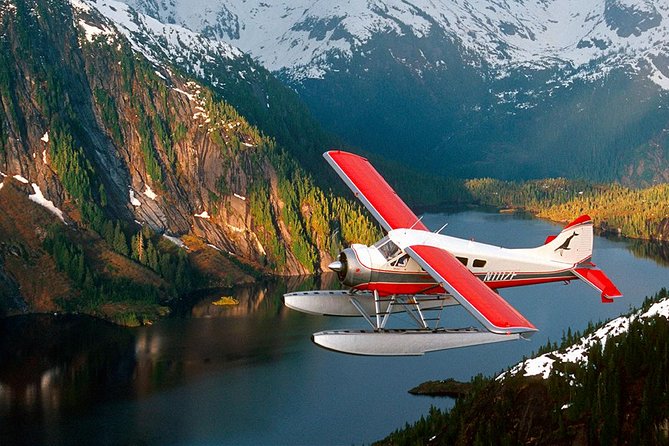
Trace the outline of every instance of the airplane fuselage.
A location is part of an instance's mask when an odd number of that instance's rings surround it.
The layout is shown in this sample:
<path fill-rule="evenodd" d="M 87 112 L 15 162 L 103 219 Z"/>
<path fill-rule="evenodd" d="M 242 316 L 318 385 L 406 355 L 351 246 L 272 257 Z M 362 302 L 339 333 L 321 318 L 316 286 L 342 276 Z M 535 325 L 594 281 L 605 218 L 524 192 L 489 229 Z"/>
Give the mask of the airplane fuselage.
<path fill-rule="evenodd" d="M 355 244 L 343 251 L 339 261 L 344 268 L 339 273 L 342 283 L 356 290 L 378 291 L 382 295 L 405 294 L 441 294 L 446 291 L 411 258 L 403 252 L 403 247 L 419 243 L 424 245 L 437 247 L 451 253 L 479 279 L 483 281 L 492 289 L 572 280 L 577 278 L 572 271 L 574 264 L 545 259 L 534 249 L 509 249 L 468 240 L 422 231 L 404 229 L 391 231 L 388 235 L 372 246 Z"/>

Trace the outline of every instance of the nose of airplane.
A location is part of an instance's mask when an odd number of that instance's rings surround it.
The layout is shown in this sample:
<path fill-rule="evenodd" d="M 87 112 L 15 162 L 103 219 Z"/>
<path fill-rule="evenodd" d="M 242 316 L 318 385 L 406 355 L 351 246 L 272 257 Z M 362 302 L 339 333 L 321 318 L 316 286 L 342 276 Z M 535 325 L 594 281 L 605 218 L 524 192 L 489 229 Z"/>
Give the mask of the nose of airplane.
<path fill-rule="evenodd" d="M 342 271 L 343 267 L 343 265 L 341 261 L 337 260 L 329 264 L 328 267 L 330 269 L 333 271 L 338 272 Z"/>

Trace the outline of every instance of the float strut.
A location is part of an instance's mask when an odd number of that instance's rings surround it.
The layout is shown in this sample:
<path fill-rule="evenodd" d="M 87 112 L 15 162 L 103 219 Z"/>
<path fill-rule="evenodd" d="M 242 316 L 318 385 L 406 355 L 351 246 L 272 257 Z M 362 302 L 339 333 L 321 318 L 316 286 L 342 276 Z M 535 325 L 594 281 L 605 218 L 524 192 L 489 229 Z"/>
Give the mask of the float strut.
<path fill-rule="evenodd" d="M 373 291 L 375 303 L 376 323 L 375 331 L 381 328 L 380 309 L 380 300 L 379 295 L 377 290 Z"/>

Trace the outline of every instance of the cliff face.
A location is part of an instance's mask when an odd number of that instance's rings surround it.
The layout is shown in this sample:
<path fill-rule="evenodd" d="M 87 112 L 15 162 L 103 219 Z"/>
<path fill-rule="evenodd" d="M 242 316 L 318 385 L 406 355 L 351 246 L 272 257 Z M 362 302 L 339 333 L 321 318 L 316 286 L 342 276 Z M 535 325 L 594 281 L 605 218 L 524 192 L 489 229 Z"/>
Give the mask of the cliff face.
<path fill-rule="evenodd" d="M 271 100 L 287 99 L 274 105 L 280 116 L 256 112 L 259 97 L 271 111 L 270 95 L 279 85 L 237 50 L 217 43 L 198 56 L 218 69 L 219 76 L 207 83 L 193 79 L 177 61 L 193 58 L 189 67 L 197 67 L 198 55 L 185 55 L 167 44 L 171 36 L 184 30 L 162 28 L 162 39 L 140 31 L 147 21 L 123 5 L 104 4 L 105 10 L 116 22 L 100 14 L 95 3 L 57 1 L 5 0 L 0 8 L 0 181 L 41 198 L 35 201 L 51 210 L 52 221 L 60 225 L 59 211 L 70 230 L 103 234 L 107 222 L 121 222 L 129 242 L 114 250 L 141 261 L 144 248 L 141 226 L 220 252 L 219 256 L 249 264 L 258 270 L 285 275 L 310 273 L 323 268 L 352 231 L 372 236 L 375 231 L 355 207 L 322 192 L 289 154 L 310 151 L 309 145 L 295 142 L 309 137 L 303 123 L 287 129 L 290 109 L 297 115 L 289 93 L 279 92 Z M 267 132 L 252 125 L 226 99 L 245 105 L 256 124 L 266 124 Z M 0 189 L 0 207 L 4 211 L 16 197 Z M 14 275 L 5 269 L 0 277 L 9 283 Z M 254 81 L 243 83 L 244 71 L 254 76 Z M 296 144 L 284 149 L 271 135 L 276 134 L 279 142 Z M 222 66 L 236 75 L 224 78 Z M 175 38 L 182 46 L 189 34 Z M 0 220 L 10 218 L 10 212 L 3 212 Z"/>

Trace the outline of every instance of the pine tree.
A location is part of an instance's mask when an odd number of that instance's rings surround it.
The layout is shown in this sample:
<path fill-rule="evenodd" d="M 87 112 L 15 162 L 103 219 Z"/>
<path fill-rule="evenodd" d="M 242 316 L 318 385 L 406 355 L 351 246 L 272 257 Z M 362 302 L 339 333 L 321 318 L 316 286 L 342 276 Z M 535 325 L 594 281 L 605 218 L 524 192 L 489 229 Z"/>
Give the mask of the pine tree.
<path fill-rule="evenodd" d="M 119 223 L 117 223 L 114 230 L 114 236 L 112 245 L 114 250 L 119 253 L 125 256 L 129 255 L 127 241 L 125 234 L 123 232 Z"/>

